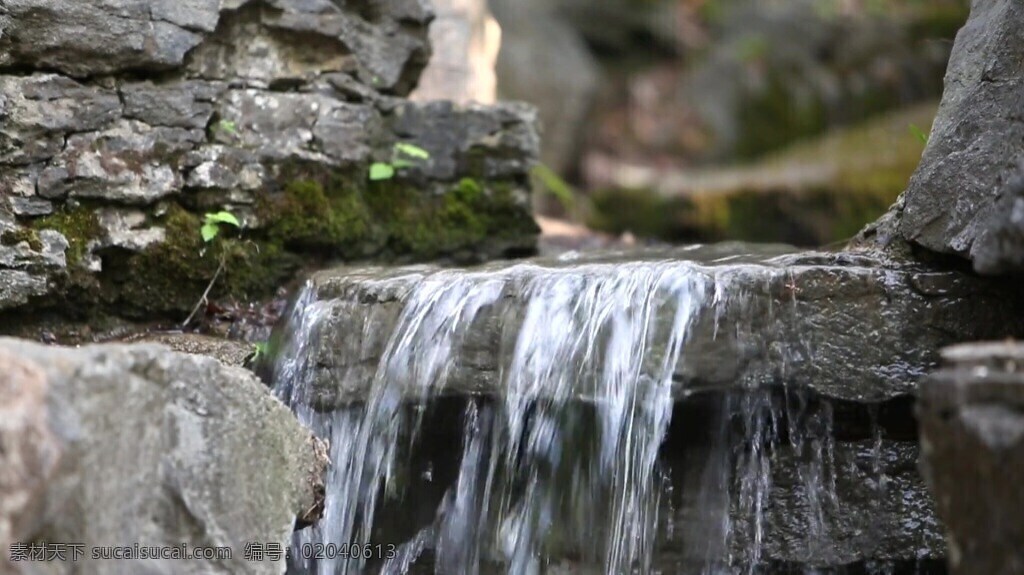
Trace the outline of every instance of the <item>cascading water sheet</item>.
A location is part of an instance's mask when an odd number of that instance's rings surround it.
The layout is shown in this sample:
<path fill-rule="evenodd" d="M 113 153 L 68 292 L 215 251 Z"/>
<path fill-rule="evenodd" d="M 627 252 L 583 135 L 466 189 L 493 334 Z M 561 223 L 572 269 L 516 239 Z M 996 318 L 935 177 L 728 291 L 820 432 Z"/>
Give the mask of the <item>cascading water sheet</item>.
<path fill-rule="evenodd" d="M 378 268 L 314 278 L 295 302 L 276 354 L 274 390 L 331 448 L 323 518 L 295 536 L 289 570 L 303 574 L 652 573 L 711 575 L 775 573 L 909 573 L 941 548 L 941 534 L 918 476 L 903 463 L 917 457 L 913 441 L 884 439 L 877 421 L 837 443 L 833 402 L 847 394 L 854 379 L 867 391 L 899 371 L 912 349 L 863 371 L 835 344 L 868 322 L 890 352 L 901 344 L 864 310 L 887 309 L 897 276 L 846 261 L 775 259 L 730 255 L 714 246 L 697 261 L 695 251 L 682 251 L 685 258 L 620 260 L 615 256 L 449 270 L 423 266 L 391 270 Z M 691 434 L 680 439 L 669 432 L 682 426 Z M 364 553 L 337 552 L 353 544 Z M 825 370 L 819 357 L 836 359 Z"/>
<path fill-rule="evenodd" d="M 523 312 L 501 314 L 500 297 L 509 282 L 522 281 L 520 274 L 451 274 L 440 272 L 423 277 L 405 301 L 365 403 L 322 414 L 308 407 L 310 354 L 302 345 L 316 328 L 318 309 L 309 296 L 299 297 L 290 322 L 291 338 L 275 373 L 276 390 L 315 431 L 331 438 L 331 462 L 324 519 L 300 541 L 370 541 L 379 494 L 389 495 L 401 464 L 401 438 L 416 435 L 418 422 L 403 406 L 410 401 L 423 402 L 443 392 L 447 376 L 465 357 L 465 339 L 474 321 L 504 321 L 505 356 L 500 373 L 506 392 L 493 406 L 484 407 L 488 437 L 468 442 L 458 480 L 439 511 L 437 524 L 403 547 L 384 570 L 400 569 L 416 548 L 433 547 L 437 563 L 462 573 L 475 573 L 483 560 L 507 564 L 508 573 L 537 573 L 546 550 L 556 548 L 597 560 L 608 573 L 649 568 L 657 524 L 658 494 L 656 458 L 672 412 L 671 381 L 690 323 L 705 303 L 708 278 L 692 266 L 680 263 L 638 263 L 616 267 L 611 273 L 589 274 L 567 269 L 529 275 Z M 304 566 L 326 575 L 359 572 L 367 563 L 362 559 L 324 558 Z M 364 330 L 385 328 L 367 317 Z M 426 546 L 421 539 L 431 532 L 437 540 Z"/>

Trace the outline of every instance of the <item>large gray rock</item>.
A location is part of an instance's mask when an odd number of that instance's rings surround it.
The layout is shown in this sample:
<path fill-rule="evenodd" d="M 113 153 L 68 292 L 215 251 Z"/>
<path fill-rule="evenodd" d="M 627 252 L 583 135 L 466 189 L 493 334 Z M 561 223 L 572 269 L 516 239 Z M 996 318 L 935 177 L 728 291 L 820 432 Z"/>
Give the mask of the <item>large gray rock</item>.
<path fill-rule="evenodd" d="M 972 249 L 972 254 L 975 269 L 980 273 L 989 274 L 1012 272 L 1019 272 L 1024 269 L 1024 164 L 1022 164 L 1019 173 L 1002 186 L 995 201 L 993 214 L 982 233 L 977 239 Z"/>
<path fill-rule="evenodd" d="M 1024 344 L 1006 342 L 955 346 L 942 351 L 947 366 L 925 380 L 919 390 L 918 415 L 921 423 L 922 471 L 935 497 L 939 514 L 948 529 L 949 564 L 953 575 L 985 573 L 1008 574 L 1024 572 L 1024 525 L 1020 520 L 1020 512 L 1024 507 L 1024 495 L 1021 490 L 1024 475 Z"/>
<path fill-rule="evenodd" d="M 558 278 L 596 285 L 632 273 L 638 278 L 664 273 L 693 280 L 704 291 L 673 379 L 673 395 L 679 398 L 695 391 L 786 385 L 796 389 L 811 389 L 826 397 L 860 401 L 879 401 L 913 392 L 917 380 L 938 362 L 937 350 L 944 345 L 984 337 L 1023 335 L 1019 318 L 1024 302 L 1013 290 L 964 273 L 884 260 L 870 254 L 785 254 L 778 248 L 761 249 L 761 255 L 744 256 L 746 249 L 727 245 L 607 256 L 538 260 L 515 265 L 498 264 L 467 270 L 444 270 L 432 267 L 389 268 L 343 268 L 317 273 L 310 282 L 309 309 L 315 311 L 306 333 L 314 390 L 308 401 L 325 408 L 364 399 L 373 381 L 373 374 L 404 307 L 442 284 L 477 295 L 499 288 L 501 295 L 464 327 L 443 392 L 505 395 L 500 371 L 528 305 L 533 302 L 536 285 Z M 439 306 L 430 313 L 452 313 Z M 574 392 L 586 398 L 586 388 Z M 412 396 L 423 390 L 407 389 Z"/>
<path fill-rule="evenodd" d="M 91 573 L 283 573 L 284 561 L 246 561 L 244 547 L 249 542 L 286 544 L 298 519 L 316 506 L 316 491 L 325 462 L 316 455 L 321 446 L 253 375 L 241 369 L 226 367 L 213 359 L 176 353 L 157 345 L 103 345 L 75 349 L 47 347 L 18 340 L 0 339 L 0 447 L 0 546 L 13 545 L 12 554 L 31 541 L 83 544 L 84 557 L 63 562 L 12 561 L 16 573 L 87 571 Z M 102 561 L 91 557 L 93 547 L 135 544 L 143 546 L 227 546 L 232 556 L 212 559 Z"/>
<path fill-rule="evenodd" d="M 1024 247 L 1021 232 L 1024 220 L 1019 212 L 1019 187 L 1007 184 L 1018 173 L 1018 164 L 1024 156 L 1024 100 L 1024 74 L 1019 55 L 1024 48 L 1024 7 L 1011 0 L 980 0 L 972 3 L 970 19 L 957 36 L 945 80 L 945 93 L 922 160 L 905 193 L 890 216 L 876 231 L 883 243 L 899 237 L 934 251 L 957 255 L 972 260 L 977 271 L 992 273 L 1022 270 L 1020 254 Z"/>
<path fill-rule="evenodd" d="M 45 499 L 45 485 L 54 477 L 60 462 L 61 451 L 58 439 L 47 424 L 47 380 L 40 367 L 5 350 L 0 350 L 0 363 L 4 368 L 0 381 L 0 392 L 4 400 L 0 403 L 0 573 L 14 572 L 14 562 L 9 562 L 11 545 L 25 540 L 19 539 L 37 529 Z"/>

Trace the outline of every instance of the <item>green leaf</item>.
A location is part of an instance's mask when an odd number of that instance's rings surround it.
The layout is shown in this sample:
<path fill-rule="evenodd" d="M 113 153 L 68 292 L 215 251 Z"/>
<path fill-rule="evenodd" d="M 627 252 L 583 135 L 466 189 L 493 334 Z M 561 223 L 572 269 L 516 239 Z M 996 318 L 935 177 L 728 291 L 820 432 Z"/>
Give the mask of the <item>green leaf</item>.
<path fill-rule="evenodd" d="M 914 124 L 909 124 L 909 131 L 918 139 L 924 144 L 927 145 L 929 137 L 923 130 Z"/>
<path fill-rule="evenodd" d="M 268 350 L 269 345 L 268 342 L 258 342 L 253 344 L 254 350 L 253 361 L 266 357 Z"/>
<path fill-rule="evenodd" d="M 209 243 L 218 236 L 219 230 L 219 226 L 215 223 L 206 223 L 202 226 L 200 231 L 204 242 Z"/>
<path fill-rule="evenodd" d="M 371 165 L 369 175 L 370 180 L 373 181 L 387 180 L 393 178 L 395 173 L 395 168 L 390 164 L 378 162 Z"/>
<path fill-rule="evenodd" d="M 396 169 L 400 169 L 412 167 L 416 165 L 415 163 L 400 158 L 393 161 L 390 165 Z"/>
<path fill-rule="evenodd" d="M 205 214 L 205 223 L 210 224 L 228 224 L 237 227 L 242 227 L 236 216 L 229 212 L 225 211 L 214 213 L 209 213 Z"/>
<path fill-rule="evenodd" d="M 224 119 L 218 122 L 216 126 L 218 130 L 222 131 L 229 134 L 235 134 L 237 131 L 237 124 L 233 121 Z"/>
<path fill-rule="evenodd" d="M 430 154 L 424 149 L 412 144 L 403 142 L 395 143 L 395 149 L 397 153 L 405 155 L 412 158 L 426 160 L 430 158 Z"/>

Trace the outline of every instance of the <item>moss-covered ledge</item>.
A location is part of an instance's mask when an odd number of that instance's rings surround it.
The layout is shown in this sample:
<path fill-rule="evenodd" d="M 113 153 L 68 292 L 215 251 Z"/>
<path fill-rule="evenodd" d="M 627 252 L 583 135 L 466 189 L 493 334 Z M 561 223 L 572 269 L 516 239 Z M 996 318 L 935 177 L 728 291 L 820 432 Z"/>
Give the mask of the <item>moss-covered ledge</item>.
<path fill-rule="evenodd" d="M 210 300 L 254 301 L 270 296 L 302 269 L 339 261 L 450 261 L 463 264 L 533 253 L 537 228 L 526 207 L 526 184 L 512 180 L 484 181 L 466 177 L 454 182 L 429 181 L 413 174 L 380 181 L 369 181 L 366 165 L 347 170 L 324 169 L 320 166 L 288 167 L 288 180 L 278 189 L 259 189 L 251 206 L 238 206 L 242 227 L 222 226 L 216 238 L 207 243 L 200 235 L 205 210 L 175 201 L 165 201 L 147 211 L 140 228 L 161 230 L 162 239 L 135 251 L 111 244 L 110 232 L 98 222 L 95 208 L 82 205 L 57 212 L 1 234 L 4 245 L 25 242 L 38 248 L 40 230 L 54 230 L 67 238 L 66 270 L 52 278 L 61 285 L 58 296 L 37 298 L 28 310 L 21 310 L 19 322 L 25 322 L 25 312 L 71 306 L 81 318 L 102 321 L 102 316 L 113 315 L 130 319 L 183 319 L 207 289 Z"/>

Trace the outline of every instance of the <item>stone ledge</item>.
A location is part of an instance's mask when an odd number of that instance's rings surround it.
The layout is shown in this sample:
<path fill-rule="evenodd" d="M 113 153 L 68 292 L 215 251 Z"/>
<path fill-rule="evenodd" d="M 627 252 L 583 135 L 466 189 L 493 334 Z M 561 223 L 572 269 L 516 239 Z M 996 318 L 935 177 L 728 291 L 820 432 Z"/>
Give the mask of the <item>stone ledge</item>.
<path fill-rule="evenodd" d="M 310 358 L 315 367 L 312 403 L 325 409 L 363 399 L 404 304 L 426 282 L 499 282 L 502 296 L 484 308 L 468 328 L 463 349 L 454 350 L 455 365 L 441 394 L 504 394 L 499 378 L 501 349 L 519 329 L 531 280 L 556 274 L 599 280 L 629 266 L 640 272 L 655 261 L 668 262 L 680 274 L 691 274 L 706 286 L 705 304 L 699 309 L 675 372 L 672 393 L 677 399 L 698 391 L 781 386 L 810 389 L 825 397 L 860 402 L 877 402 L 914 392 L 917 380 L 939 363 L 938 349 L 948 344 L 984 337 L 1001 337 L 1024 330 L 1018 321 L 1024 304 L 1019 294 L 968 274 L 884 260 L 865 253 L 806 253 L 779 255 L 783 250 L 770 248 L 765 256 L 741 256 L 729 245 L 624 255 L 634 263 L 603 255 L 570 260 L 546 259 L 453 270 L 424 266 L 390 269 L 371 267 L 337 269 L 318 273 L 310 280 L 318 317 L 312 328 Z M 343 362 L 352 357 L 361 358 L 355 364 Z M 587 390 L 576 390 L 585 399 Z"/>

